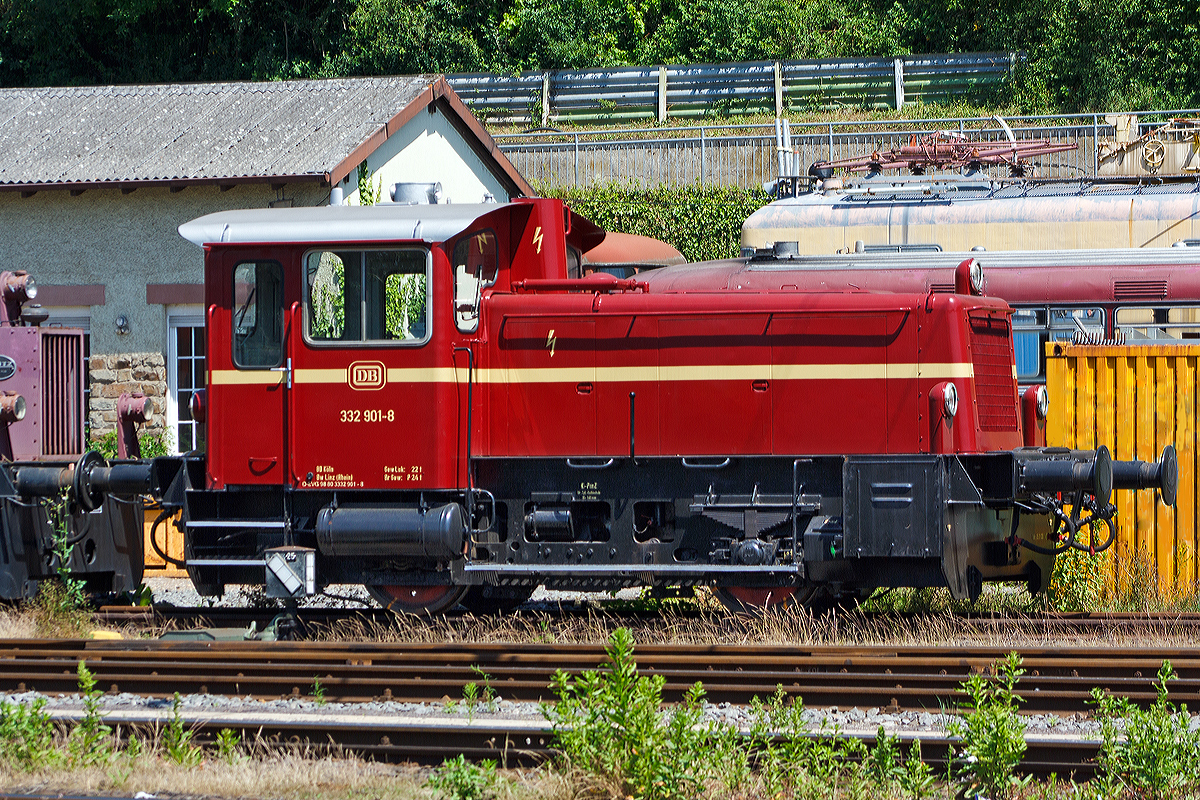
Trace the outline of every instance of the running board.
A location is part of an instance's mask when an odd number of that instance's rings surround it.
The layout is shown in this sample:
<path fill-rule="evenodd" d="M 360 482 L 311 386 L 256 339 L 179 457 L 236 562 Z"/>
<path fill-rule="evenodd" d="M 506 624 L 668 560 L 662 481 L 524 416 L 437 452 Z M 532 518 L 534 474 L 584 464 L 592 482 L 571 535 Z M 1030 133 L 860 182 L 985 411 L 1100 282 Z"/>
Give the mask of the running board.
<path fill-rule="evenodd" d="M 528 565 L 512 565 L 464 564 L 463 572 L 474 573 L 514 575 L 531 575 L 568 576 L 581 574 L 594 575 L 641 575 L 646 574 L 719 576 L 732 574 L 749 575 L 778 575 L 782 577 L 793 578 L 802 574 L 799 567 L 784 565 L 694 565 L 678 564 L 656 565 Z"/>
<path fill-rule="evenodd" d="M 287 522 L 282 520 L 258 519 L 246 519 L 242 520 L 187 520 L 186 525 L 190 528 L 271 528 L 283 529 L 287 528 Z"/>

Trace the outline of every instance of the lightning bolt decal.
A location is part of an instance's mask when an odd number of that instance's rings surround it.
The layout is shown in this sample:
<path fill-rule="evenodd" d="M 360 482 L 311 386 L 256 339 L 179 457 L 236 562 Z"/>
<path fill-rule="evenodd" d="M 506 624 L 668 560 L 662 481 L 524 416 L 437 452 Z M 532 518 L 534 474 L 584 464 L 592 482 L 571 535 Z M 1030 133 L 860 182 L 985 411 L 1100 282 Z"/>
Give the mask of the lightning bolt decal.
<path fill-rule="evenodd" d="M 545 346 L 550 350 L 550 356 L 553 357 L 555 352 L 556 343 L 555 330 L 550 328 Z"/>
<path fill-rule="evenodd" d="M 537 226 L 531 242 L 536 245 L 536 252 L 540 254 L 542 247 L 543 238 L 541 226 Z"/>

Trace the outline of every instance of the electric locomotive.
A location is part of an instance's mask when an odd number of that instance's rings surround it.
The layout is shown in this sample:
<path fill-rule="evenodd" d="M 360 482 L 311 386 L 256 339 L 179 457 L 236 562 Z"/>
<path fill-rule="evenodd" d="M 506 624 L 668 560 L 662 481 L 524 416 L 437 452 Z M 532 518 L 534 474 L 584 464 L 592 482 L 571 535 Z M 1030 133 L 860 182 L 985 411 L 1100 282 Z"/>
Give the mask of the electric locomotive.
<path fill-rule="evenodd" d="M 736 279 L 742 264 L 687 265 L 624 277 L 588 273 L 583 257 L 605 233 L 554 199 L 521 199 L 505 204 L 262 209 L 209 214 L 179 229 L 205 251 L 207 390 L 194 396 L 191 414 L 206 426 L 207 453 L 139 462 L 146 490 L 164 505 L 157 530 L 176 512 L 185 542 L 183 564 L 200 592 L 215 596 L 228 584 L 261 584 L 272 597 L 301 598 L 331 583 L 359 583 L 395 611 L 433 614 L 461 604 L 481 612 L 520 604 L 537 586 L 602 591 L 629 586 L 710 586 L 732 608 L 857 596 L 881 586 L 947 586 L 955 598 L 976 598 L 985 581 L 1023 581 L 1035 592 L 1045 587 L 1056 551 L 1083 544 L 1075 535 L 1092 522 L 1114 531 L 1113 489 L 1156 488 L 1170 504 L 1175 490 L 1174 462 L 1113 462 L 1107 452 L 1044 448 L 1045 389 L 1017 393 L 1009 305 L 980 294 L 979 274 L 960 266 L 954 294 L 806 291 L 785 268 L 750 287 Z"/>

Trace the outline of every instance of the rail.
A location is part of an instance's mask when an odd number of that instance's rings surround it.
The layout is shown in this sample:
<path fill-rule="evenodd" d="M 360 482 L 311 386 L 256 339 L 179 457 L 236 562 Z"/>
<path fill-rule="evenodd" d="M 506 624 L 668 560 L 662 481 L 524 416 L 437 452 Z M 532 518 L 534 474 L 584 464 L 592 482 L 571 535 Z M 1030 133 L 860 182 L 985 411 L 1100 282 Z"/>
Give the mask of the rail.
<path fill-rule="evenodd" d="M 445 697 L 461 697 L 464 685 L 484 681 L 507 701 L 551 701 L 550 680 L 558 669 L 577 674 L 605 661 L 603 648 L 589 645 L 485 644 L 448 645 L 365 643 L 310 643 L 0 640 L 0 692 L 70 693 L 76 690 L 76 664 L 85 660 L 101 688 L 112 693 L 129 692 L 167 698 L 178 692 L 264 698 L 307 697 L 317 677 L 326 700 L 344 702 L 436 702 Z M 664 698 L 678 702 L 697 681 L 703 683 L 709 702 L 749 703 L 753 697 L 769 698 L 779 687 L 813 707 L 844 706 L 898 710 L 928 710 L 954 706 L 963 696 L 961 684 L 970 674 L 986 672 L 1011 649 L 1006 647 L 644 645 L 636 651 L 640 671 L 664 678 Z M 1172 698 L 1193 707 L 1200 698 L 1200 661 L 1194 648 L 1022 647 L 1026 674 L 1017 687 L 1028 713 L 1087 711 L 1093 687 L 1104 687 L 1145 705 L 1156 699 L 1154 679 L 1164 659 L 1172 661 L 1179 679 L 1172 683 Z"/>
<path fill-rule="evenodd" d="M 756 188 L 776 180 L 782 172 L 774 123 L 746 123 L 637 128 L 602 128 L 563 132 L 551 130 L 495 134 L 499 147 L 530 182 L 546 187 L 583 187 L 613 183 L 651 187 L 665 185 L 711 185 Z M 795 173 L 803 175 L 812 162 L 864 157 L 910 144 L 913 137 L 940 131 L 959 133 L 984 142 L 1004 142 L 1009 132 L 995 118 L 957 117 L 843 122 L 790 122 L 790 150 L 794 155 Z M 1079 142 L 1078 150 L 1034 158 L 1037 176 L 1055 178 L 1090 178 L 1100 175 L 1102 163 L 1118 138 L 1118 126 L 1131 115 L 1077 114 L 1069 115 L 1035 115 L 1004 118 L 1016 140 L 1044 139 L 1054 143 Z M 1200 113 L 1198 109 L 1134 111 L 1134 129 L 1122 134 L 1134 140 L 1157 129 L 1172 118 Z"/>
<path fill-rule="evenodd" d="M 604 69 L 526 71 L 513 76 L 490 73 L 463 73 L 446 76 L 454 91 L 487 122 L 524 122 L 545 126 L 555 123 L 687 118 L 711 114 L 772 113 L 819 110 L 850 106 L 857 108 L 900 108 L 909 103 L 943 101 L 1004 83 L 1023 53 L 922 54 L 893 58 L 767 61 L 734 63 L 644 66 Z"/>
<path fill-rule="evenodd" d="M 490 758 L 505 768 L 540 766 L 553 754 L 554 731 L 543 720 L 508 719 L 501 715 L 479 712 L 470 717 L 412 717 L 393 713 L 355 714 L 274 712 L 270 714 L 186 709 L 180 715 L 194 736 L 192 743 L 215 748 L 219 730 L 230 729 L 257 751 L 296 752 L 343 757 L 351 754 L 376 761 L 437 765 L 460 754 L 475 762 Z M 1025 732 L 1027 749 L 1020 762 L 1020 773 L 1042 776 L 1072 774 L 1076 779 L 1094 776 L 1099 745 L 1098 740 L 1066 735 Z M 935 730 L 897 729 L 894 733 L 908 748 L 916 738 L 920 740 L 922 760 L 944 774 L 957 740 Z M 170 711 L 112 710 L 104 712 L 105 723 L 116 728 L 117 736 L 162 728 L 171 722 Z M 877 726 L 867 728 L 841 727 L 836 734 L 842 739 L 857 739 L 870 748 L 876 744 Z M 83 712 L 51 711 L 51 718 L 63 726 L 78 724 Z M 0 794 L 0 800 L 38 800 L 38 796 Z M 56 794 L 45 796 L 45 800 L 85 800 Z M 813 731 L 808 735 L 817 739 L 829 737 L 830 732 Z"/>

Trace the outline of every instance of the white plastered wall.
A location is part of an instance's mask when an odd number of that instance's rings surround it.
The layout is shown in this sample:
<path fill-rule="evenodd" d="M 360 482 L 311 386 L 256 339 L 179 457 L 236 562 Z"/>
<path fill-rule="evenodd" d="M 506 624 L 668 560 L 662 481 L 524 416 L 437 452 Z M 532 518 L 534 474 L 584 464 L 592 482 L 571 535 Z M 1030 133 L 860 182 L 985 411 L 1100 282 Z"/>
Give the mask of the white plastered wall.
<path fill-rule="evenodd" d="M 50 285 L 105 284 L 105 305 L 89 307 L 92 354 L 147 352 L 166 353 L 166 318 L 164 306 L 147 304 L 147 284 L 203 283 L 203 251 L 177 234 L 178 225 L 205 214 L 228 209 L 264 207 L 282 195 L 298 206 L 325 204 L 330 190 L 316 183 L 289 185 L 279 194 L 264 185 L 240 185 L 223 193 L 215 186 L 195 186 L 173 193 L 166 187 L 140 188 L 127 195 L 116 188 L 90 189 L 76 197 L 63 190 L 44 190 L 24 199 L 19 192 L 0 192 L 0 261 L 6 269 L 29 271 L 39 283 Z M 114 320 L 123 314 L 129 322 L 129 334 L 117 334 Z"/>
<path fill-rule="evenodd" d="M 367 162 L 373 184 L 381 184 L 385 192 L 393 184 L 401 182 L 430 183 L 441 182 L 445 196 L 453 203 L 478 203 L 483 201 L 485 193 L 493 196 L 497 202 L 507 202 L 510 198 L 509 193 L 442 112 L 430 113 L 422 111 L 395 133 L 369 156 Z M 359 204 L 357 180 L 357 172 L 352 172 L 344 185 L 347 201 L 353 205 Z"/>

